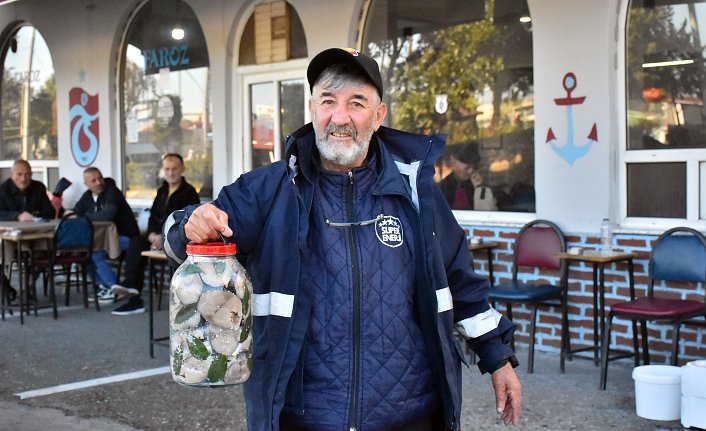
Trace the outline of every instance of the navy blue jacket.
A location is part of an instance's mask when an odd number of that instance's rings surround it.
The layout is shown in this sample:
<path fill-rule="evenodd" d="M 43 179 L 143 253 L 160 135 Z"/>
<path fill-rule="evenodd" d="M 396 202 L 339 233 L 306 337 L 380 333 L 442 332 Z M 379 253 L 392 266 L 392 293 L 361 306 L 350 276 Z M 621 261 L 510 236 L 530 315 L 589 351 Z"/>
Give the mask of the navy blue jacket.
<path fill-rule="evenodd" d="M 309 123 L 287 139 L 286 159 L 246 173 L 221 191 L 214 204 L 226 212 L 238 249 L 238 258 L 244 263 L 253 282 L 253 335 L 254 357 L 253 372 L 245 387 L 249 430 L 279 430 L 279 416 L 286 404 L 286 393 L 298 378 L 298 366 L 309 324 L 309 305 L 305 295 L 300 294 L 301 271 L 308 256 L 307 241 L 315 188 L 313 167 L 316 154 L 313 128 Z M 442 404 L 444 419 L 448 429 L 459 429 L 461 405 L 461 379 L 462 349 L 454 334 L 454 327 L 460 325 L 471 340 L 471 346 L 480 358 L 478 365 L 482 372 L 493 372 L 509 359 L 516 365 L 514 354 L 508 345 L 515 326 L 490 307 L 487 301 L 489 282 L 475 274 L 464 231 L 458 224 L 439 189 L 433 184 L 434 162 L 442 151 L 444 143 L 440 138 L 406 133 L 382 127 L 374 135 L 370 145 L 379 157 L 380 194 L 403 197 L 414 240 L 414 262 L 408 262 L 414 269 L 414 302 L 432 373 Z M 165 250 L 174 265 L 186 258 L 184 226 L 194 206 L 172 214 L 165 224 Z"/>

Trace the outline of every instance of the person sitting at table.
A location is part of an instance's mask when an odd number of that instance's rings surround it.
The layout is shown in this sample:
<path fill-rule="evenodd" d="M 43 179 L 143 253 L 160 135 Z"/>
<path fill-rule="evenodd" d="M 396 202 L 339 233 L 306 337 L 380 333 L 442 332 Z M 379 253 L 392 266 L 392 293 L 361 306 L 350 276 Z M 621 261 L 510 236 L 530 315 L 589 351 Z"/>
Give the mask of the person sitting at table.
<path fill-rule="evenodd" d="M 54 219 L 56 212 L 47 195 L 45 185 L 38 181 L 32 179 L 32 173 L 30 165 L 26 160 L 18 159 L 13 164 L 11 170 L 11 177 L 0 185 L 0 221 L 18 221 L 29 222 L 41 219 Z M 16 292 L 2 270 L 3 281 L 8 288 L 6 298 L 10 304 L 16 297 Z"/>
<path fill-rule="evenodd" d="M 104 178 L 100 170 L 95 167 L 89 167 L 84 170 L 83 176 L 84 184 L 88 189 L 82 195 L 73 210 L 77 214 L 86 216 L 93 221 L 111 221 L 115 223 L 120 240 L 120 249 L 126 251 L 132 238 L 140 235 L 139 227 L 130 206 L 112 178 Z M 114 302 L 114 295 L 110 287 L 117 282 L 116 275 L 107 261 L 107 252 L 103 250 L 93 251 L 92 261 L 94 268 L 94 276 L 99 286 L 98 297 L 100 303 Z"/>
<path fill-rule="evenodd" d="M 184 171 L 184 162 L 181 155 L 174 153 L 164 155 L 162 162 L 162 170 L 165 179 L 157 191 L 150 213 L 146 235 L 133 237 L 130 242 L 125 262 L 125 276 L 121 283 L 112 286 L 113 294 L 118 295 L 130 295 L 128 302 L 112 311 L 113 315 L 125 315 L 136 314 L 144 312 L 144 305 L 140 296 L 144 282 L 144 272 L 147 259 L 141 256 L 141 252 L 149 249 L 156 250 L 162 250 L 162 227 L 164 222 L 171 213 L 187 206 L 200 203 L 198 194 L 193 186 L 187 182 L 182 175 Z"/>

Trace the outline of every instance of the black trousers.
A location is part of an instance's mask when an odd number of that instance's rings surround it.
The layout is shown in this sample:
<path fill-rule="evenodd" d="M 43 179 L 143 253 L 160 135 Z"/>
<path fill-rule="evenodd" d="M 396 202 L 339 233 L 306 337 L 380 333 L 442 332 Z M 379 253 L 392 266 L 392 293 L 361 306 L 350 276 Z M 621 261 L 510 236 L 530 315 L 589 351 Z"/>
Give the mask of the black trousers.
<path fill-rule="evenodd" d="M 126 252 L 125 263 L 123 280 L 120 284 L 126 287 L 136 288 L 140 292 L 142 292 L 144 281 L 144 274 L 147 262 L 147 259 L 141 255 L 142 252 L 150 249 L 151 244 L 145 235 L 138 235 L 130 238 L 128 248 Z"/>

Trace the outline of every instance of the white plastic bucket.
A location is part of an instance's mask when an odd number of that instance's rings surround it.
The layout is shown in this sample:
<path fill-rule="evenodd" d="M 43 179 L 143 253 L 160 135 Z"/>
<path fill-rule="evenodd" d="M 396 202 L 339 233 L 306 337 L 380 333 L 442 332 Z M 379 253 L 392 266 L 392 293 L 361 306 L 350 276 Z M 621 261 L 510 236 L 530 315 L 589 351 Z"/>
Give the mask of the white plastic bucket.
<path fill-rule="evenodd" d="M 634 368 L 632 376 L 635 381 L 635 389 L 636 411 L 637 415 L 646 419 L 666 421 L 680 419 L 681 405 L 681 367 L 662 365 L 646 365 Z"/>
<path fill-rule="evenodd" d="M 688 363 L 682 367 L 681 388 L 682 395 L 681 402 L 681 421 L 682 427 L 687 428 L 694 427 L 706 429 L 706 360 L 696 360 Z"/>

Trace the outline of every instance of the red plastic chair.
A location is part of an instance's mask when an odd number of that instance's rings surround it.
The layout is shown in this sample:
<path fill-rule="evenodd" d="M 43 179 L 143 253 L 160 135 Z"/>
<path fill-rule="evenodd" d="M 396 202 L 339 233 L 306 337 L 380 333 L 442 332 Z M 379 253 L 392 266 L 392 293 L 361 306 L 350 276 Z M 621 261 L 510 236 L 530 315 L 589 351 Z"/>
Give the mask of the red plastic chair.
<path fill-rule="evenodd" d="M 655 280 L 691 282 L 706 283 L 706 238 L 696 230 L 684 227 L 676 227 L 665 232 L 657 239 L 650 254 L 649 269 L 649 283 L 646 297 L 634 299 L 634 292 L 631 293 L 632 300 L 613 304 L 608 317 L 602 346 L 600 388 L 604 390 L 606 386 L 608 361 L 627 356 L 634 356 L 635 366 L 639 365 L 639 349 L 636 333 L 633 339 L 633 353 L 609 357 L 610 334 L 613 317 L 617 317 L 640 322 L 644 365 L 650 363 L 646 321 L 673 322 L 673 337 L 671 357 L 671 365 L 677 365 L 680 330 L 682 324 L 688 319 L 699 316 L 706 317 L 706 302 L 686 299 L 669 299 L 655 296 L 654 289 Z"/>

